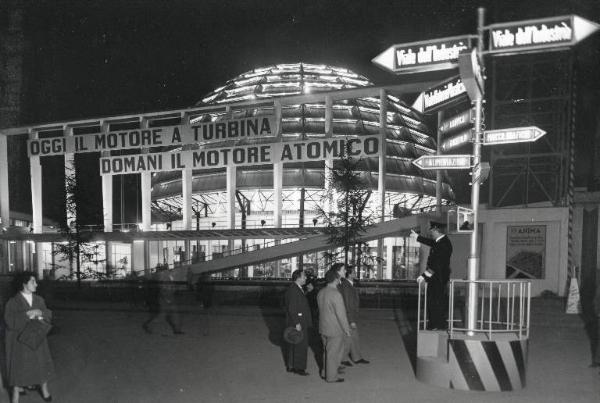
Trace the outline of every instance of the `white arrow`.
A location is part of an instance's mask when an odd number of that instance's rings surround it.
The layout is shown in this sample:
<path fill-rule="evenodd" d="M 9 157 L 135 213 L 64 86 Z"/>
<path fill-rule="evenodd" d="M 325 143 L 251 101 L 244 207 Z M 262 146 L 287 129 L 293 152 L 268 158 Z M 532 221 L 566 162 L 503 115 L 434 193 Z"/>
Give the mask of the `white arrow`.
<path fill-rule="evenodd" d="M 483 145 L 492 145 L 507 144 L 525 142 L 533 142 L 546 134 L 546 132 L 538 127 L 534 126 L 522 127 L 485 131 L 483 135 Z"/>
<path fill-rule="evenodd" d="M 426 170 L 449 169 L 467 169 L 471 167 L 471 155 L 465 154 L 467 155 L 426 155 L 422 156 L 417 159 L 412 161 L 412 163 L 421 169 Z"/>

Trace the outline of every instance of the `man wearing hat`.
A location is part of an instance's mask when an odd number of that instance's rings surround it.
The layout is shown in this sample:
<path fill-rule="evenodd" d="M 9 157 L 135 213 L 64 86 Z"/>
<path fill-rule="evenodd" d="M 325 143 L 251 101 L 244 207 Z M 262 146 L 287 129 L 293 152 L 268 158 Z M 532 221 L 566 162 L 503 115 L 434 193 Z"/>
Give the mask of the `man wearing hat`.
<path fill-rule="evenodd" d="M 431 220 L 429 230 L 432 237 L 430 238 L 419 235 L 413 230 L 411 230 L 411 235 L 417 235 L 416 241 L 431 247 L 427 261 L 426 270 L 417 278 L 417 282 L 426 281 L 428 287 L 427 292 L 427 302 L 429 322 L 428 329 L 434 330 L 447 329 L 447 294 L 446 290 L 450 275 L 450 260 L 452 253 L 452 245 L 449 239 L 444 232 L 445 225 Z"/>
<path fill-rule="evenodd" d="M 285 294 L 286 324 L 286 329 L 284 337 L 288 343 L 287 366 L 287 371 L 293 373 L 303 376 L 309 375 L 306 371 L 307 363 L 308 337 L 308 328 L 312 326 L 312 320 L 310 308 L 306 297 L 302 288 L 306 281 L 306 276 L 303 270 L 297 269 L 292 274 L 292 282 Z"/>

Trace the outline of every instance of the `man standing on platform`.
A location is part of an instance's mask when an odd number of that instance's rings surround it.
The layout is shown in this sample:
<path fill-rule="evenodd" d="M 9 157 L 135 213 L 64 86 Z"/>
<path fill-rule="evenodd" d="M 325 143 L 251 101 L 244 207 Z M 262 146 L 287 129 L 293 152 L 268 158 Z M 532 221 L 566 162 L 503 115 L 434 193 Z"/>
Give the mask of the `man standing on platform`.
<path fill-rule="evenodd" d="M 450 260 L 452 253 L 452 244 L 444 232 L 444 224 L 439 222 L 431 221 L 429 230 L 431 234 L 432 238 L 425 237 L 417 234 L 413 229 L 410 235 L 417 236 L 416 240 L 421 243 L 425 244 L 431 248 L 428 256 L 426 269 L 417 279 L 418 282 L 425 281 L 427 284 L 427 302 L 429 322 L 428 329 L 433 330 L 442 330 L 447 328 L 447 286 L 450 276 L 451 271 L 450 266 Z"/>
<path fill-rule="evenodd" d="M 326 286 L 318 293 L 317 298 L 319 310 L 319 330 L 323 341 L 324 353 L 325 380 L 328 382 L 343 382 L 345 379 L 337 377 L 338 371 L 344 350 L 345 346 L 345 338 L 350 336 L 350 327 L 347 320 L 347 316 L 342 296 L 337 287 L 340 282 L 338 273 L 332 268 L 325 275 Z"/>
<path fill-rule="evenodd" d="M 358 289 L 354 287 L 353 283 L 355 278 L 353 267 L 344 265 L 343 263 L 336 263 L 331 268 L 337 268 L 338 274 L 340 274 L 340 282 L 339 289 L 342 295 L 347 313 L 347 317 L 350 327 L 350 331 L 351 337 L 347 339 L 344 351 L 342 365 L 347 366 L 352 366 L 351 362 L 347 359 L 350 353 L 350 357 L 355 364 L 367 364 L 370 362 L 363 358 L 360 348 L 358 326 L 357 327 L 360 299 Z"/>
<path fill-rule="evenodd" d="M 303 376 L 310 375 L 306 372 L 307 362 L 307 355 L 309 336 L 308 328 L 312 326 L 312 320 L 310 308 L 306 297 L 302 288 L 306 281 L 306 276 L 303 270 L 297 269 L 292 274 L 292 283 L 285 294 L 286 322 L 286 327 L 293 327 L 302 333 L 302 337 L 298 344 L 288 344 L 288 350 L 287 371 Z"/>

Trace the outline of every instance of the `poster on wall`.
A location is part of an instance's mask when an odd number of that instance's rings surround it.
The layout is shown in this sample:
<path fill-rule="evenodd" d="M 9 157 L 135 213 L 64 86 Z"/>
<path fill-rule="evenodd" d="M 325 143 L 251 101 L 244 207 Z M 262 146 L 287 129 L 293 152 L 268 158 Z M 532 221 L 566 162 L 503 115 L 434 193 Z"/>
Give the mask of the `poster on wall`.
<path fill-rule="evenodd" d="M 507 226 L 506 270 L 506 279 L 545 279 L 546 232 L 546 225 L 517 225 L 517 226 Z"/>

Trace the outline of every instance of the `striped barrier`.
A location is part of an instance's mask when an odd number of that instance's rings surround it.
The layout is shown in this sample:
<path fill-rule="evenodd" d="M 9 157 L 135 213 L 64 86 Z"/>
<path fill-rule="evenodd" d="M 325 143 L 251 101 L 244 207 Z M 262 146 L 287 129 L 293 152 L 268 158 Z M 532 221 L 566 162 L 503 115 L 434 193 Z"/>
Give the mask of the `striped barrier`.
<path fill-rule="evenodd" d="M 453 389 L 485 391 L 509 391 L 524 388 L 526 383 L 526 365 L 528 346 L 528 340 L 497 340 L 493 341 L 452 339 L 449 341 L 448 360 L 448 367 L 450 382 L 449 387 Z"/>

